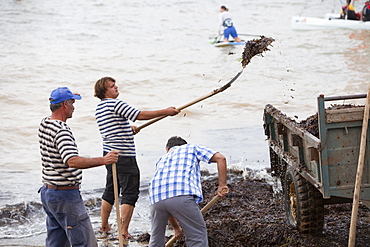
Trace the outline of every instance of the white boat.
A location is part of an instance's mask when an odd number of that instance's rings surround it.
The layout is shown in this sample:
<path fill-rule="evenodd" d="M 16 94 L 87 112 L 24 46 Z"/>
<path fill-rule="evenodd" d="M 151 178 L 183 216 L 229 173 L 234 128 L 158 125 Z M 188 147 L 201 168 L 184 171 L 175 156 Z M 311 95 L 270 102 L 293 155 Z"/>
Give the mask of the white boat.
<path fill-rule="evenodd" d="M 337 29 L 341 28 L 350 29 L 355 29 L 370 30 L 370 22 L 366 22 L 355 20 L 350 20 L 340 19 L 338 14 L 325 14 L 325 18 L 305 17 L 294 16 L 291 20 L 291 28 L 294 30 L 308 30 L 331 29 Z"/>
<path fill-rule="evenodd" d="M 214 44 L 215 47 L 225 47 L 230 46 L 241 45 L 245 45 L 246 43 L 245 41 L 239 42 L 229 41 L 231 42 L 219 42 Z"/>
<path fill-rule="evenodd" d="M 228 42 L 224 42 L 223 40 L 223 36 L 222 35 L 216 36 L 218 37 L 212 38 L 210 36 L 209 43 L 210 43 L 214 45 L 216 47 L 227 47 L 241 45 L 245 45 L 248 40 L 251 40 L 261 37 L 261 35 L 247 34 L 239 34 L 239 36 L 243 36 L 243 40 L 242 38 L 241 42 L 234 42 L 236 41 L 232 39 Z M 245 36 L 247 37 L 244 37 Z"/>

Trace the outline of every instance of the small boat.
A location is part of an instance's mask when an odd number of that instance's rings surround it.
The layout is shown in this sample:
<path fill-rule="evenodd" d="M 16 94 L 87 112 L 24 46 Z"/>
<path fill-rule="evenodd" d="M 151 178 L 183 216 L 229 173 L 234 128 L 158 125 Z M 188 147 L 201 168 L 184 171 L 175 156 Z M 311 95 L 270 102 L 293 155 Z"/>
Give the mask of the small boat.
<path fill-rule="evenodd" d="M 231 42 L 220 42 L 214 43 L 214 46 L 217 47 L 223 47 L 232 46 L 241 45 L 245 45 L 246 43 L 245 41 L 239 42 L 229 41 Z"/>
<path fill-rule="evenodd" d="M 262 35 L 246 34 L 239 34 L 239 36 L 246 36 L 240 41 L 242 42 L 236 42 L 232 39 L 228 41 L 230 42 L 225 42 L 223 41 L 223 37 L 222 35 L 216 36 L 218 37 L 212 38 L 210 36 L 209 43 L 210 43 L 214 45 L 216 47 L 225 47 L 241 45 L 245 45 L 248 40 L 251 40 L 261 36 Z"/>
<path fill-rule="evenodd" d="M 357 20 L 351 20 L 341 19 L 339 14 L 325 14 L 325 18 L 305 17 L 294 16 L 291 20 L 291 28 L 294 30 L 309 30 L 332 29 L 338 29 L 342 28 L 347 29 L 355 29 L 370 30 L 370 22 L 365 22 Z"/>

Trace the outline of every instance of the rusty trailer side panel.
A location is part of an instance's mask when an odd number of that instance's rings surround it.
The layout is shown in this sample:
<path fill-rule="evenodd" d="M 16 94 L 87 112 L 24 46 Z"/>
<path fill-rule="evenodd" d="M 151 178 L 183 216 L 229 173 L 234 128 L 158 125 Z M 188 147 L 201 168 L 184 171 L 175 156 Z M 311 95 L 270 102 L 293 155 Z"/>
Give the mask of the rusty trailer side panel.
<path fill-rule="evenodd" d="M 322 95 L 318 98 L 318 118 L 319 138 L 313 135 L 306 130 L 302 128 L 293 120 L 271 105 L 266 105 L 264 113 L 264 121 L 265 133 L 268 138 L 270 152 L 274 152 L 281 161 L 286 165 L 292 166 L 296 170 L 322 193 L 324 199 L 328 199 L 332 197 L 345 198 L 352 198 L 356 176 L 360 142 L 362 127 L 362 120 L 364 107 L 346 108 L 342 108 L 329 110 L 325 108 L 325 102 L 329 101 L 358 98 L 366 98 L 366 94 L 361 95 L 326 97 Z M 366 155 L 361 189 L 360 200 L 370 200 L 370 169 L 369 165 L 370 149 L 369 141 L 367 141 Z M 278 167 L 272 167 L 273 171 L 277 172 Z M 370 139 L 370 133 L 368 129 L 368 139 Z"/>
<path fill-rule="evenodd" d="M 319 131 L 322 148 L 321 149 L 321 166 L 323 181 L 323 194 L 324 198 L 328 198 L 332 196 L 348 198 L 353 198 L 354 187 L 356 178 L 358 160 L 361 138 L 364 107 L 328 110 L 325 109 L 325 102 L 328 101 L 342 100 L 345 96 L 337 97 L 324 97 L 322 94 L 318 99 Z M 370 146 L 367 140 L 366 153 L 361 187 L 360 200 L 370 200 L 370 172 L 369 168 Z M 366 98 L 366 94 L 361 95 L 348 96 L 347 99 L 355 97 L 362 98 Z M 370 136 L 369 128 L 367 131 L 368 140 Z"/>
<path fill-rule="evenodd" d="M 264 117 L 265 127 L 265 133 L 268 137 L 269 146 L 271 150 L 276 153 L 278 157 L 284 161 L 288 165 L 293 167 L 300 172 L 300 174 L 318 189 L 322 187 L 319 163 L 320 140 L 305 130 L 299 127 L 295 121 L 290 119 L 280 111 L 271 105 L 266 105 Z M 280 168 L 272 168 L 275 173 L 279 173 L 283 172 L 283 174 L 277 174 L 281 177 L 285 175 L 285 171 L 276 171 Z M 277 163 L 281 164 L 283 163 L 279 162 Z"/>

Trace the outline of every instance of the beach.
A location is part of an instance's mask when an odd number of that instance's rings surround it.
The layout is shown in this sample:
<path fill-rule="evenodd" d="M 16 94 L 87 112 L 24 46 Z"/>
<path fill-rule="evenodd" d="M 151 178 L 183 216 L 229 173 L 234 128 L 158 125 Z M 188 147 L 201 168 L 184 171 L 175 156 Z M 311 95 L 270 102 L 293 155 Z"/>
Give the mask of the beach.
<path fill-rule="evenodd" d="M 116 78 L 120 93 L 120 99 L 141 110 L 155 110 L 172 106 L 179 107 L 224 85 L 242 69 L 240 62 L 243 46 L 217 48 L 208 42 L 217 36 L 219 7 L 226 4 L 232 14 L 237 31 L 246 38 L 262 35 L 276 39 L 269 51 L 252 59 L 238 79 L 225 91 L 185 109 L 175 117 L 168 117 L 143 129 L 135 137 L 137 158 L 141 173 L 140 197 L 135 209 L 130 229 L 132 235 L 139 236 L 150 231 L 148 184 L 154 173 L 156 160 L 165 153 L 165 143 L 170 136 L 180 135 L 190 143 L 203 144 L 225 155 L 229 168 L 245 172 L 251 170 L 257 175 L 248 178 L 270 180 L 270 175 L 265 171 L 269 166 L 268 148 L 263 128 L 263 108 L 270 103 L 296 120 L 305 119 L 317 112 L 317 97 L 321 94 L 328 96 L 362 94 L 367 92 L 368 69 L 370 62 L 370 31 L 341 29 L 306 31 L 293 31 L 290 26 L 291 17 L 296 15 L 322 17 L 327 13 L 338 13 L 341 7 L 339 1 L 325 0 L 304 1 L 278 0 L 256 1 L 252 4 L 241 0 L 231 1 L 150 1 L 130 2 L 91 0 L 53 2 L 49 1 L 6 0 L 0 2 L 0 61 L 1 67 L 0 92 L 1 114 L 0 133 L 0 173 L 0 246 L 43 246 L 46 234 L 45 217 L 38 192 L 41 185 L 41 165 L 37 132 L 41 119 L 50 115 L 48 99 L 51 91 L 57 87 L 66 86 L 82 95 L 82 100 L 76 102 L 73 117 L 67 121 L 74 135 L 81 156 L 97 157 L 102 155 L 102 143 L 94 115 L 99 100 L 94 97 L 93 86 L 100 77 L 109 76 Z M 105 184 L 105 166 L 83 171 L 81 194 L 87 206 L 94 230 L 98 232 L 100 225 L 100 200 Z M 215 174 L 216 166 L 201 163 L 201 168 Z M 110 224 L 116 224 L 114 211 L 110 218 Z M 140 126 L 146 121 L 136 121 L 133 125 Z M 130 246 L 143 246 L 134 241 Z"/>

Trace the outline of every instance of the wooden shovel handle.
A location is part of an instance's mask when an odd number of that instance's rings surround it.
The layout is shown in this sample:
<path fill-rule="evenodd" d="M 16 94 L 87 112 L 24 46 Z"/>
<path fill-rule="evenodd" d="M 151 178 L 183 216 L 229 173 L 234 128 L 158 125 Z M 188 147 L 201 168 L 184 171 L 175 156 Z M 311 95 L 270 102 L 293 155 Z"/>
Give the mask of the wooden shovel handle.
<path fill-rule="evenodd" d="M 166 243 L 165 247 L 171 247 L 174 243 L 176 240 L 175 236 L 174 236 Z"/>
<path fill-rule="evenodd" d="M 118 187 L 117 174 L 116 163 L 113 163 L 112 166 L 112 171 L 114 190 L 115 205 L 116 211 L 116 218 L 118 230 L 119 246 L 119 247 L 123 247 L 124 246 L 124 242 L 121 231 L 121 220 L 120 215 L 119 200 Z"/>
<path fill-rule="evenodd" d="M 212 90 L 212 92 L 204 96 L 194 100 L 180 107 L 176 108 L 176 109 L 180 111 L 192 105 L 197 103 L 214 95 L 215 94 Z M 141 129 L 150 125 L 158 121 L 167 117 L 167 115 L 163 116 L 161 116 L 154 119 L 138 127 L 137 126 L 137 131 L 141 130 Z"/>
<path fill-rule="evenodd" d="M 358 214 L 359 200 L 360 196 L 363 171 L 365 159 L 366 149 L 367 136 L 368 128 L 368 124 L 370 112 L 370 83 L 368 86 L 368 92 L 365 105 L 364 112 L 362 128 L 359 154 L 357 170 L 354 190 L 353 201 L 350 228 L 349 234 L 348 247 L 354 247 L 356 238 L 356 229 Z"/>
<path fill-rule="evenodd" d="M 201 213 L 204 215 L 208 210 L 210 208 L 221 198 L 219 195 L 217 195 L 213 197 L 211 201 L 210 201 L 201 209 Z"/>
<path fill-rule="evenodd" d="M 180 110 L 180 111 L 186 108 L 199 102 L 217 94 L 225 90 L 230 87 L 233 82 L 240 76 L 243 71 L 243 69 L 235 75 L 230 81 L 221 87 L 217 89 L 216 89 L 209 93 L 190 102 L 184 105 L 177 108 L 176 109 Z M 168 116 L 160 116 L 162 117 L 158 117 L 147 122 L 142 125 L 137 127 L 136 130 L 138 131 L 158 121 L 167 117 Z"/>

